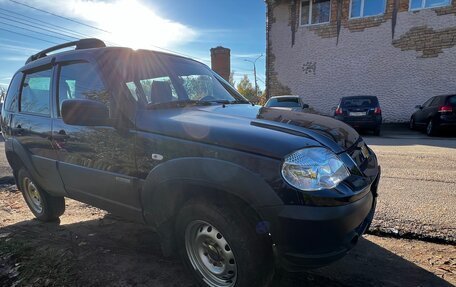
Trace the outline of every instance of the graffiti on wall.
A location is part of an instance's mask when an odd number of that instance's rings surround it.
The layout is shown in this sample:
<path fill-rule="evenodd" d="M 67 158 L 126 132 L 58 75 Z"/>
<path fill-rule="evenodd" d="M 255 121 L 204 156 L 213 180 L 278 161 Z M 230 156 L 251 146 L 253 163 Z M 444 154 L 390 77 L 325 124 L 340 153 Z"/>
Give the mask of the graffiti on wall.
<path fill-rule="evenodd" d="M 316 73 L 317 62 L 308 62 L 303 65 L 302 69 L 305 74 L 311 74 L 315 75 Z"/>

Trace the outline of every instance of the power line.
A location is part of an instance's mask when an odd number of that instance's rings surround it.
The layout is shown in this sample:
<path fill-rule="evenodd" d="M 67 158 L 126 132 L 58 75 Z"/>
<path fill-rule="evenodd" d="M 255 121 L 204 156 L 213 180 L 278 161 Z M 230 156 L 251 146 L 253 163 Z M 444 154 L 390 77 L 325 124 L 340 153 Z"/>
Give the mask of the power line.
<path fill-rule="evenodd" d="M 75 39 L 80 39 L 78 38 L 74 37 L 67 34 L 61 33 L 48 29 L 40 27 L 30 24 L 27 23 L 22 21 L 9 19 L 4 17 L 5 16 L 0 16 L 1 19 L 5 19 L 5 20 L 21 24 L 22 25 L 23 25 L 46 31 L 60 35 L 70 38 Z M 0 13 L 1 15 L 1 11 Z"/>
<path fill-rule="evenodd" d="M 13 0 L 9 0 L 9 1 L 14 3 L 20 5 L 45 13 L 70 21 L 74 22 L 78 24 L 82 25 L 102 31 L 106 33 L 112 34 L 112 32 L 110 31 L 104 30 L 94 26 L 69 18 L 59 15 L 55 13 L 44 10 L 18 1 Z M 148 45 L 152 47 L 165 51 L 175 54 L 194 59 L 203 62 L 205 62 L 205 60 L 182 53 L 165 48 L 150 44 Z M 108 42 L 106 43 L 114 44 L 117 46 L 122 46 L 118 44 L 106 41 Z M 51 37 L 57 38 L 59 37 L 52 36 Z M 87 37 L 94 37 L 92 36 L 84 36 Z M 65 36 L 69 37 L 71 36 L 66 35 Z M 38 20 L 38 21 L 43 22 L 43 21 Z M 3 9 L 1 10 L 5 10 L 7 9 Z M 66 38 L 65 41 L 67 41 Z"/>
<path fill-rule="evenodd" d="M 89 27 L 106 33 L 112 33 L 110 32 L 105 30 L 88 24 L 82 22 L 66 17 L 38 8 L 21 2 L 13 0 L 9 0 L 9 1 L 14 3 L 20 5 L 45 13 L 70 21 L 75 23 Z"/>
<path fill-rule="evenodd" d="M 57 27 L 56 25 L 30 16 L 25 16 L 21 14 L 7 9 L 1 8 L 0 9 L 1 10 L 6 12 L 8 13 L 0 12 L 0 13 L 9 17 L 19 17 L 23 19 L 31 22 L 35 22 L 35 24 L 44 25 L 50 28 L 67 33 L 69 33 L 79 37 L 86 37 L 90 38 L 94 36 L 92 36 L 74 31 L 71 30 L 64 27 Z M 13 14 L 17 16 L 14 16 L 8 15 L 7 13 Z"/>
<path fill-rule="evenodd" d="M 50 37 L 66 41 L 70 41 L 68 39 L 60 38 L 62 37 L 55 36 L 40 32 L 30 29 L 26 28 L 11 24 L 0 21 L 0 24 L 2 24 L 13 27 L 17 29 L 22 29 L 31 32 L 35 33 L 49 37 Z"/>
<path fill-rule="evenodd" d="M 58 43 L 46 40 L 40 38 L 25 34 L 17 32 L 18 31 L 12 31 L 7 29 L 1 28 L 0 29 L 1 30 L 2 30 L 10 33 L 19 35 L 31 38 L 45 42 L 57 45 L 60 43 Z"/>

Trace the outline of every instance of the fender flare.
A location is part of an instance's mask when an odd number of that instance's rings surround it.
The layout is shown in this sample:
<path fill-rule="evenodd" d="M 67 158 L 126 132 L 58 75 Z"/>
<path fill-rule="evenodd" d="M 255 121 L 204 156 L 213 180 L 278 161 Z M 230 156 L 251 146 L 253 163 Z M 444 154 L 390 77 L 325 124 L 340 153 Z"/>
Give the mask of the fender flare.
<path fill-rule="evenodd" d="M 258 211 L 260 207 L 281 205 L 284 203 L 267 182 L 257 174 L 243 167 L 231 162 L 210 158 L 193 158 L 181 158 L 168 161 L 157 166 L 151 170 L 146 179 L 140 194 L 140 198 L 143 205 L 144 215 L 145 221 L 154 228 L 159 229 L 160 226 L 170 220 L 179 211 L 175 209 L 179 206 L 181 196 L 185 194 L 185 186 L 198 186 L 207 188 L 202 192 L 220 191 L 239 198 L 247 204 L 262 217 Z"/>

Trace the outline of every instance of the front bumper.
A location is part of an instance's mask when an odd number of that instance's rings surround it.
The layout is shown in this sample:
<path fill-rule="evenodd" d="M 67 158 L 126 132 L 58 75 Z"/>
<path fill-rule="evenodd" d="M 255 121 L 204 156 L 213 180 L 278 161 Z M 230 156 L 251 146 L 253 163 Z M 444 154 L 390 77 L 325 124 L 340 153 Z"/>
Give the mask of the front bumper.
<path fill-rule="evenodd" d="M 364 197 L 354 202 L 345 205 L 325 207 L 311 206 L 285 206 L 264 208 L 262 212 L 270 224 L 270 229 L 275 246 L 275 251 L 279 264 L 288 271 L 299 271 L 304 269 L 320 267 L 342 258 L 349 250 L 355 246 L 360 236 L 369 228 L 375 213 L 377 191 L 380 175 L 380 171 L 372 184 L 366 188 L 371 189 Z"/>

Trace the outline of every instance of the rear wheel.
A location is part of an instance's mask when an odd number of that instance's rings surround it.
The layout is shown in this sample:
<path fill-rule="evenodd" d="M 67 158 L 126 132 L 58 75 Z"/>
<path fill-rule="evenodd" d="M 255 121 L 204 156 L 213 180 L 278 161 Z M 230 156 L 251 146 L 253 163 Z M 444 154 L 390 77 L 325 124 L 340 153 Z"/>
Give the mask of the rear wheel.
<path fill-rule="evenodd" d="M 63 197 L 58 197 L 52 196 L 47 193 L 37 186 L 27 171 L 23 168 L 18 171 L 18 186 L 21 191 L 26 202 L 28 206 L 37 219 L 47 222 L 48 221 L 54 221 L 58 219 L 64 212 L 65 208 L 65 202 Z"/>
<path fill-rule="evenodd" d="M 376 136 L 380 136 L 381 132 L 381 128 L 380 127 L 376 127 L 373 131 L 374 135 Z"/>
<path fill-rule="evenodd" d="M 437 127 L 432 119 L 430 119 L 426 127 L 426 134 L 429 136 L 435 136 L 436 134 Z"/>
<path fill-rule="evenodd" d="M 201 286 L 220 287 L 232 287 L 263 286 L 267 284 L 272 277 L 273 265 L 272 250 L 261 236 L 257 235 L 254 228 L 249 225 L 247 219 L 230 208 L 205 201 L 192 201 L 184 206 L 180 212 L 176 224 L 176 231 L 179 253 L 190 271 Z"/>
<path fill-rule="evenodd" d="M 412 130 L 415 130 L 416 129 L 416 125 L 414 117 L 411 117 L 409 124 L 409 128 Z"/>

